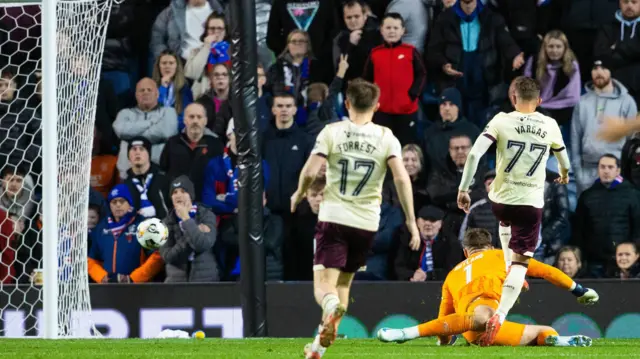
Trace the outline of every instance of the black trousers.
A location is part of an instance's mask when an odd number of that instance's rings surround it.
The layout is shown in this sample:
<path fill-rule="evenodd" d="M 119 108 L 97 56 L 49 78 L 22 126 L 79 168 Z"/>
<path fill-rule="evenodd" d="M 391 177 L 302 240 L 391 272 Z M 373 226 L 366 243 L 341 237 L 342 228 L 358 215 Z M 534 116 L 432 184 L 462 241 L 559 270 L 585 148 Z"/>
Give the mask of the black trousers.
<path fill-rule="evenodd" d="M 373 122 L 378 125 L 388 127 L 400 142 L 401 146 L 405 146 L 406 144 L 417 143 L 417 135 L 416 130 L 418 115 L 417 111 L 411 114 L 391 114 L 380 112 L 376 112 L 373 119 Z"/>

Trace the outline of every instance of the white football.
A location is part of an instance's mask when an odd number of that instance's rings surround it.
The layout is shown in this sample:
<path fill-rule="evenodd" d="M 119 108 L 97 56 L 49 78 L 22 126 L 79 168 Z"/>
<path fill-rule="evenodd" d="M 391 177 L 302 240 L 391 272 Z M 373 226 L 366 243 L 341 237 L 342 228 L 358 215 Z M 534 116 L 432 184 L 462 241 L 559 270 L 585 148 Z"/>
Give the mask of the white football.
<path fill-rule="evenodd" d="M 140 223 L 137 228 L 137 239 L 141 246 L 147 249 L 156 249 L 163 245 L 167 240 L 169 234 L 168 229 L 160 219 L 156 218 L 149 218 Z"/>

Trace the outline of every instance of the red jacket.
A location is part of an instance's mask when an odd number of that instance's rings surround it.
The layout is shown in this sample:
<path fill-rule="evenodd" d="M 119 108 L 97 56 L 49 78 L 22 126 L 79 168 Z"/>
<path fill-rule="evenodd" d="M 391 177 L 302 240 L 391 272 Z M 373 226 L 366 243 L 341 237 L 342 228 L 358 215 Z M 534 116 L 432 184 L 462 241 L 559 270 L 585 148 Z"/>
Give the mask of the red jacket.
<path fill-rule="evenodd" d="M 14 230 L 14 224 L 5 211 L 0 210 L 0 283 L 8 284 L 15 282 L 15 274 L 14 263 L 16 259 L 16 252 L 12 242 L 14 238 L 13 234 Z"/>
<path fill-rule="evenodd" d="M 364 78 L 377 84 L 381 91 L 379 111 L 390 114 L 412 114 L 418 110 L 418 100 L 426 79 L 426 71 L 420 55 L 411 44 L 400 43 L 380 45 L 372 50 L 364 70 Z"/>

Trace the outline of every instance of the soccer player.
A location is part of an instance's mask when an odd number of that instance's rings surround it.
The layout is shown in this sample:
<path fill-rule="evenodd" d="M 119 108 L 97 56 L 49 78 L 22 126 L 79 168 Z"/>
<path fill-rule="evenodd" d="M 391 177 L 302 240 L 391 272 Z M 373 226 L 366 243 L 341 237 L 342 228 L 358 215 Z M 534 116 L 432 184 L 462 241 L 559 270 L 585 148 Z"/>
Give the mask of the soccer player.
<path fill-rule="evenodd" d="M 486 229 L 471 229 L 466 232 L 463 241 L 464 252 L 467 259 L 456 266 L 448 275 L 442 287 L 442 296 L 438 319 L 412 327 L 401 329 L 382 328 L 378 333 L 378 338 L 385 342 L 403 342 L 420 337 L 438 336 L 439 345 L 454 344 L 456 334 L 461 334 L 470 343 L 476 344 L 482 335 L 485 325 L 498 306 L 497 299 L 501 297 L 502 284 L 507 274 L 504 263 L 504 257 L 501 250 L 493 249 L 491 235 Z M 525 325 L 506 321 L 494 340 L 493 345 L 517 346 L 525 345 L 570 346 L 591 346 L 591 339 L 585 336 L 560 336 L 551 326 Z M 589 305 L 597 302 L 599 298 L 594 290 L 584 288 L 558 269 L 531 259 L 527 271 L 528 275 L 542 278 L 561 288 L 572 292 L 581 304 Z"/>
<path fill-rule="evenodd" d="M 314 341 L 305 347 L 305 358 L 319 359 L 335 339 L 339 322 L 346 312 L 349 301 L 349 291 L 355 272 L 364 266 L 379 224 L 382 185 L 387 171 L 387 166 L 391 169 L 408 228 L 411 234 L 410 247 L 417 251 L 420 244 L 419 232 L 415 223 L 411 182 L 402 162 L 401 149 L 399 142 L 389 129 L 370 122 L 378 106 L 380 91 L 377 85 L 358 79 L 351 82 L 346 91 L 346 105 L 350 120 L 327 125 L 318 136 L 315 147 L 302 171 L 298 187 L 291 200 L 291 209 L 293 213 L 322 166 L 326 163 L 326 184 L 323 201 L 320 206 L 319 217 L 315 235 L 316 245 L 314 260 L 314 292 L 316 300 L 323 312 L 321 325 Z"/>
<path fill-rule="evenodd" d="M 560 177 L 555 181 L 562 184 L 568 183 L 570 164 L 560 130 L 555 120 L 536 112 L 537 106 L 541 103 L 539 82 L 533 79 L 521 76 L 514 80 L 510 99 L 516 110 L 510 113 L 499 113 L 489 123 L 470 151 L 463 173 L 458 194 L 458 206 L 468 214 L 471 202 L 468 190 L 476 171 L 479 160 L 492 144 L 496 143 L 497 160 L 496 175 L 489 194 L 493 213 L 500 222 L 499 233 L 508 273 L 504 283 L 499 305 L 493 317 L 487 322 L 486 333 L 480 341 L 480 345 L 491 345 L 508 313 L 515 303 L 524 285 L 529 261 L 535 251 L 541 224 L 542 210 L 544 204 L 545 168 L 550 152 L 554 153 L 558 160 Z"/>

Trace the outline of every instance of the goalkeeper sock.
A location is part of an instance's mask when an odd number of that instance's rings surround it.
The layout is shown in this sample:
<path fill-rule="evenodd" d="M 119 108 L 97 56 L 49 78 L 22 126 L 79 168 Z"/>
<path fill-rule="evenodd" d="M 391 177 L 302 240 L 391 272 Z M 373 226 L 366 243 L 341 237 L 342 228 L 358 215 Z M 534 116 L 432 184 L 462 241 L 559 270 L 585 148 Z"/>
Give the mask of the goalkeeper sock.
<path fill-rule="evenodd" d="M 511 264 L 512 252 L 509 248 L 509 244 L 511 237 L 511 226 L 506 226 L 501 222 L 499 225 L 499 237 L 506 265 L 506 269 L 508 270 Z"/>
<path fill-rule="evenodd" d="M 500 322 L 502 323 L 520 295 L 527 271 L 528 263 L 514 262 L 510 268 L 502 288 L 502 293 L 499 306 L 498 307 L 496 313 L 500 315 Z"/>
<path fill-rule="evenodd" d="M 538 334 L 537 339 L 537 345 L 540 346 L 544 346 L 545 344 L 545 339 L 550 336 L 557 336 L 559 335 L 558 332 L 553 329 L 549 329 L 551 330 L 545 330 Z"/>
<path fill-rule="evenodd" d="M 464 333 L 465 332 L 473 329 L 473 314 L 459 314 L 452 314 L 412 327 L 404 329 L 406 339 L 414 339 L 419 337 L 442 336 L 447 336 Z"/>
<path fill-rule="evenodd" d="M 583 296 L 587 291 L 587 289 L 583 287 L 579 284 L 574 282 L 572 286 L 571 291 L 574 296 L 579 297 Z"/>

